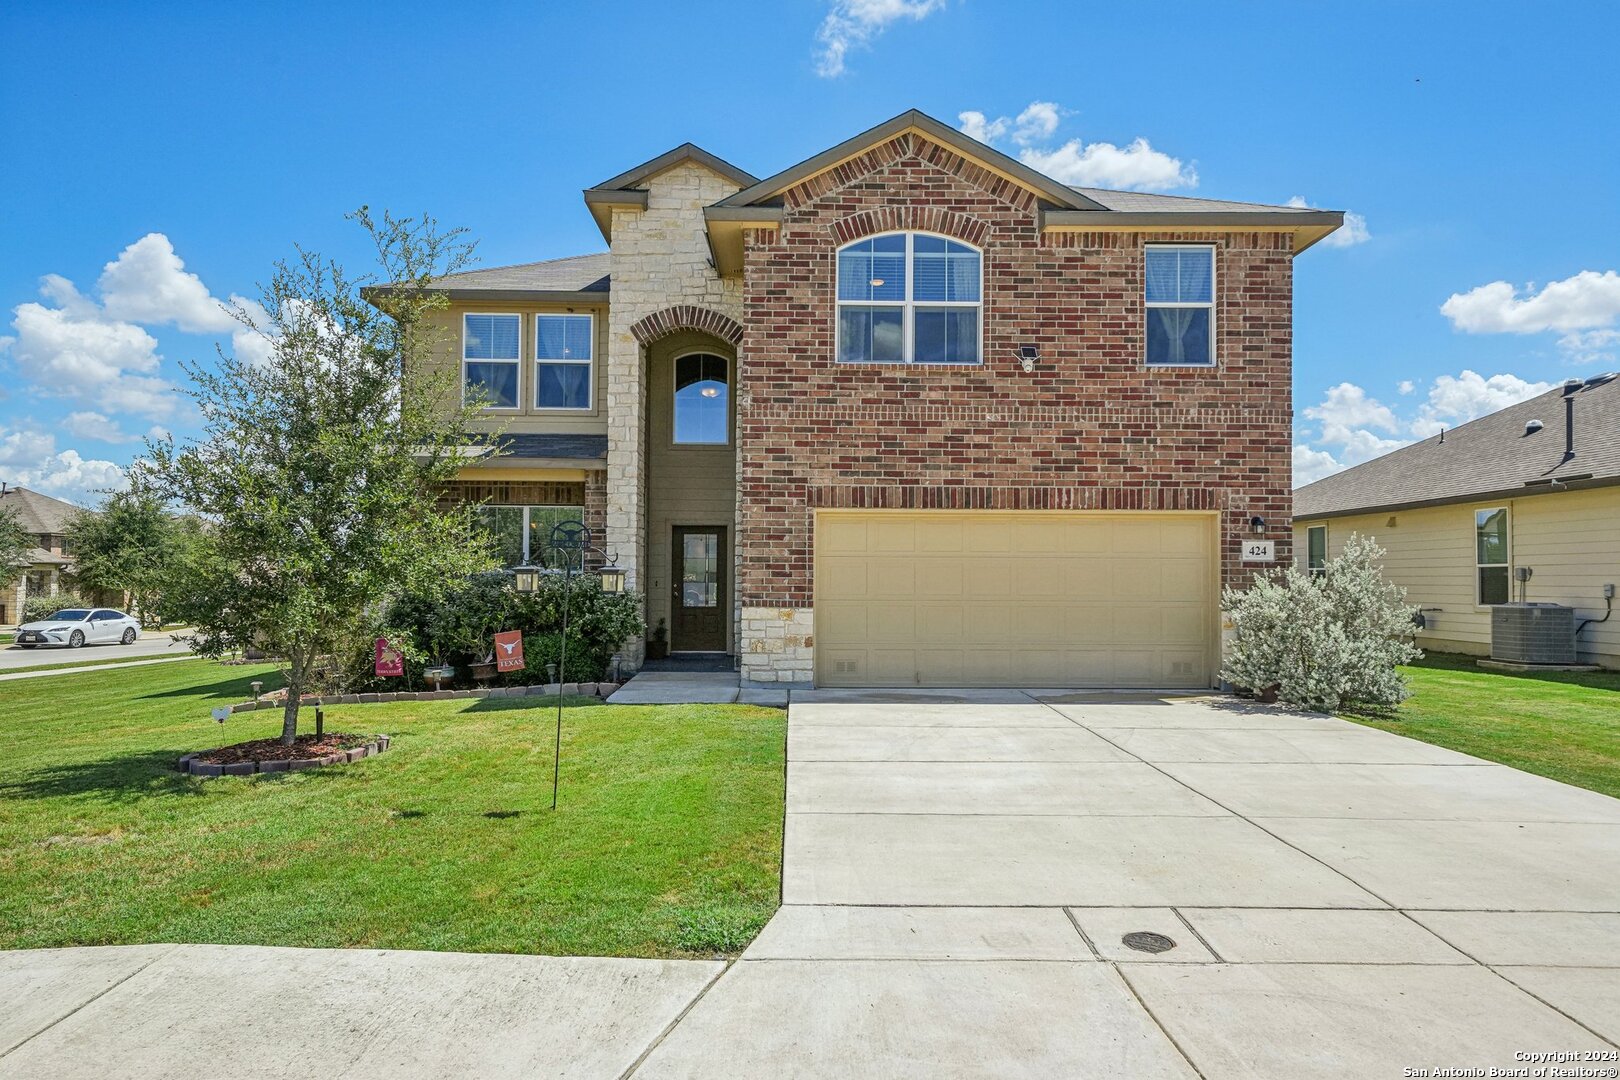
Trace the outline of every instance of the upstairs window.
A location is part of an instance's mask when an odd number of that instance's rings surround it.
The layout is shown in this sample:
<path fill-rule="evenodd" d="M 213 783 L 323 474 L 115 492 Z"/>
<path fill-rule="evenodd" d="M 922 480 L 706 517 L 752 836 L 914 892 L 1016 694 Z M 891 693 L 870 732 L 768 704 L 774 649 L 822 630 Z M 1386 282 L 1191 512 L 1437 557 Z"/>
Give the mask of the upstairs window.
<path fill-rule="evenodd" d="M 892 233 L 868 238 L 840 248 L 837 259 L 837 360 L 848 363 L 979 364 L 982 356 L 982 257 L 979 251 L 958 241 L 923 233 Z"/>
<path fill-rule="evenodd" d="M 723 357 L 709 354 L 689 354 L 675 359 L 675 373 L 673 443 L 688 445 L 724 445 L 728 443 L 729 420 L 728 363 Z"/>
<path fill-rule="evenodd" d="M 1477 603 L 1482 606 L 1506 604 L 1510 598 L 1510 566 L 1508 510 L 1504 508 L 1478 509 L 1475 516 Z"/>
<path fill-rule="evenodd" d="M 514 314 L 466 314 L 463 318 L 463 394 L 466 401 L 482 398 L 487 408 L 516 409 L 518 405 L 520 316 Z"/>
<path fill-rule="evenodd" d="M 1213 366 L 1215 357 L 1214 276 L 1214 247 L 1207 245 L 1150 245 L 1145 249 L 1146 363 L 1151 366 Z"/>
<path fill-rule="evenodd" d="M 592 402 L 592 369 L 594 334 L 594 317 L 589 314 L 541 314 L 536 316 L 535 345 L 536 349 L 535 404 L 536 409 L 590 410 Z"/>

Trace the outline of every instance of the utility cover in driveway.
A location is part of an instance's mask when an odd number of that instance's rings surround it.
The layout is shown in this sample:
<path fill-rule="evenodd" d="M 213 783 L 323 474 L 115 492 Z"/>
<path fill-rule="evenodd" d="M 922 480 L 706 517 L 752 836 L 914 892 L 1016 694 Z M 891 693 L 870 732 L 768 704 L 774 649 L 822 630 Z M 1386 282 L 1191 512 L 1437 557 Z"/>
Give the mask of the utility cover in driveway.
<path fill-rule="evenodd" d="M 1150 512 L 1129 514 L 1041 511 L 823 511 L 816 513 L 815 599 L 817 684 L 821 686 L 1204 687 L 1212 686 L 1217 613 L 1216 520 L 1213 514 Z"/>

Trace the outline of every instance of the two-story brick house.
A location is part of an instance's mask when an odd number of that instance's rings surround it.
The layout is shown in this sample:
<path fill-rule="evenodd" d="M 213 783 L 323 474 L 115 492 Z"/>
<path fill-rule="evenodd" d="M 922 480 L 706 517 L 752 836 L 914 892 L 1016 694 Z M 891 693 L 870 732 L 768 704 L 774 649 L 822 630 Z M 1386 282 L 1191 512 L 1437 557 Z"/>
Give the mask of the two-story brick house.
<path fill-rule="evenodd" d="M 1068 187 L 914 110 L 764 180 L 688 144 L 583 192 L 609 252 L 446 277 L 453 354 L 467 384 L 486 387 L 509 434 L 507 455 L 465 469 L 465 494 L 492 503 L 487 513 L 516 563 L 556 515 L 583 514 L 646 595 L 649 624 L 667 622 L 671 650 L 734 653 L 745 679 L 841 685 L 1212 686 L 1219 663 L 1219 587 L 1244 579 L 1243 541 L 1272 540 L 1277 562 L 1290 559 L 1292 258 L 1342 223 L 1337 212 Z"/>

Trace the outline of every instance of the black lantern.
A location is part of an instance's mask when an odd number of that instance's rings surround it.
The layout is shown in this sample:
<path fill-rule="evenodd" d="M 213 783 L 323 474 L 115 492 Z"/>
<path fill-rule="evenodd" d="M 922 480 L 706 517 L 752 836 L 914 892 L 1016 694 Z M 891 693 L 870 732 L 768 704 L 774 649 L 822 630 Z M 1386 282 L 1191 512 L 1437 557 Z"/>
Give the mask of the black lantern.
<path fill-rule="evenodd" d="M 626 584 L 626 573 L 624 569 L 610 564 L 602 567 L 599 571 L 602 591 L 607 594 L 614 595 L 622 594 L 625 590 Z"/>
<path fill-rule="evenodd" d="M 514 589 L 520 593 L 534 593 L 539 590 L 542 573 L 542 569 L 529 565 L 524 565 L 514 569 Z"/>

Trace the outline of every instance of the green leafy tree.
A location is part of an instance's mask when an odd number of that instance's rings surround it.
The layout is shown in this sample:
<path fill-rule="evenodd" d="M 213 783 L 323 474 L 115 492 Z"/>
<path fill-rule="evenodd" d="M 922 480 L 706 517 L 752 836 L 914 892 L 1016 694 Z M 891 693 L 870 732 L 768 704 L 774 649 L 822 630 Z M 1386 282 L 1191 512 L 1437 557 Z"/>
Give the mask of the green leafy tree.
<path fill-rule="evenodd" d="M 301 695 L 316 686 L 322 670 L 356 647 L 388 599 L 402 592 L 429 594 L 489 564 L 466 507 L 440 506 L 437 495 L 460 468 L 479 401 L 463 403 L 455 372 L 432 363 L 448 329 L 431 315 L 448 302 L 432 281 L 468 265 L 472 248 L 461 230 L 441 231 L 432 218 L 373 218 L 364 207 L 353 215 L 374 242 L 379 264 L 374 277 L 351 277 L 336 263 L 300 248 L 296 258 L 279 263 L 261 302 L 267 321 L 238 309 L 237 317 L 272 343 L 268 363 L 221 354 L 217 366 L 187 365 L 205 433 L 182 448 L 171 440 L 153 441 L 136 472 L 156 495 L 205 519 L 200 552 L 189 571 L 164 598 L 171 614 L 194 624 L 193 648 L 212 657 L 254 646 L 282 659 L 287 689 L 281 742 L 295 741 Z"/>
<path fill-rule="evenodd" d="M 150 491 L 137 488 L 107 495 L 98 511 L 80 510 L 70 519 L 67 533 L 73 555 L 76 580 L 80 586 L 91 590 L 128 594 L 131 608 L 147 616 L 153 601 L 184 555 L 185 536 L 177 519 L 166 511 L 161 500 Z"/>
<path fill-rule="evenodd" d="M 29 564 L 28 557 L 35 545 L 33 536 L 25 530 L 14 507 L 0 506 L 0 588 L 8 588 L 16 583 L 26 571 Z"/>

